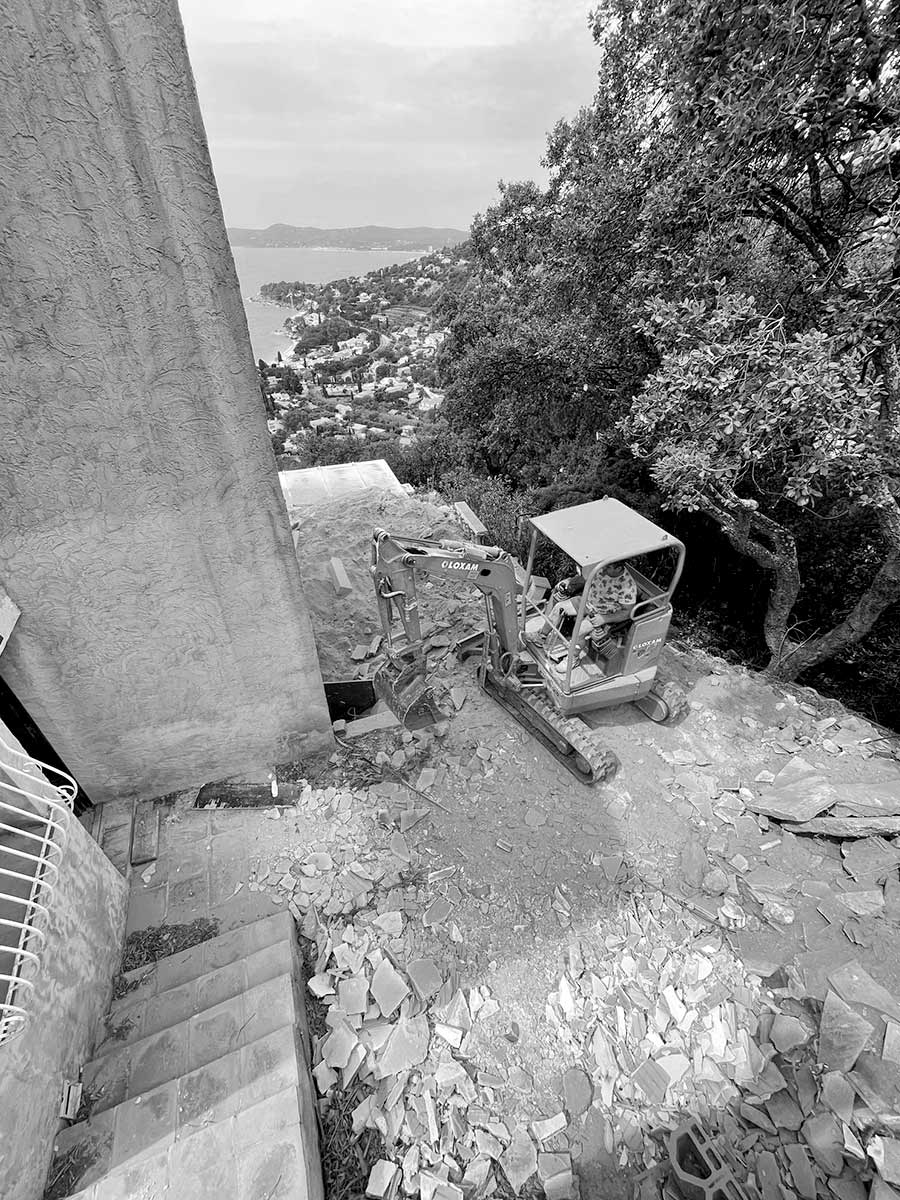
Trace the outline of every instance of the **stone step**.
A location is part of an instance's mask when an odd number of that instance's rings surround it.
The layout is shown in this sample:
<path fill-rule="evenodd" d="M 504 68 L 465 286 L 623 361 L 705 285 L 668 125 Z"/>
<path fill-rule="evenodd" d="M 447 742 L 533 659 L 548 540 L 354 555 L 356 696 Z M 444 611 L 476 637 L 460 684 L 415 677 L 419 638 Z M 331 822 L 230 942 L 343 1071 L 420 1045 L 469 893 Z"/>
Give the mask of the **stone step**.
<path fill-rule="evenodd" d="M 135 1157 L 128 1149 L 124 1132 L 117 1152 L 115 1132 L 109 1150 L 103 1149 L 111 1140 L 100 1138 L 98 1156 L 74 1184 L 81 1189 L 70 1195 L 72 1200 L 224 1200 L 324 1200 L 312 1092 L 293 1085 L 220 1118 L 177 1130 L 174 1138 L 165 1137 L 146 1153 Z M 97 1171 L 102 1162 L 107 1169 Z"/>
<path fill-rule="evenodd" d="M 231 964 L 279 941 L 289 940 L 293 946 L 296 942 L 296 929 L 289 912 L 279 911 L 273 915 L 223 934 L 173 955 L 160 959 L 156 963 L 124 973 L 123 979 L 129 988 L 128 992 L 113 1003 L 111 1011 L 180 986 L 220 968 Z"/>
<path fill-rule="evenodd" d="M 294 1026 L 306 1030 L 302 990 L 299 975 L 282 974 L 148 1036 L 108 1051 L 86 1064 L 82 1076 L 85 1090 L 91 1095 L 94 1113 L 114 1107 L 200 1068 L 278 1029 Z"/>
<path fill-rule="evenodd" d="M 273 1097 L 294 1090 L 305 1105 L 314 1103 L 300 1030 L 286 1026 L 230 1052 L 201 1067 L 112 1107 L 93 1111 L 89 1119 L 66 1128 L 56 1139 L 54 1164 L 50 1178 L 66 1163 L 78 1163 L 76 1185 L 83 1188 L 116 1170 L 164 1152 L 212 1124 L 223 1123 Z"/>
<path fill-rule="evenodd" d="M 95 1058 L 111 1053 L 190 1018 L 262 983 L 284 974 L 299 973 L 296 942 L 291 938 L 281 939 L 243 958 L 166 990 L 134 999 L 131 992 L 114 1002 L 107 1019 L 107 1037 L 94 1049 Z"/>

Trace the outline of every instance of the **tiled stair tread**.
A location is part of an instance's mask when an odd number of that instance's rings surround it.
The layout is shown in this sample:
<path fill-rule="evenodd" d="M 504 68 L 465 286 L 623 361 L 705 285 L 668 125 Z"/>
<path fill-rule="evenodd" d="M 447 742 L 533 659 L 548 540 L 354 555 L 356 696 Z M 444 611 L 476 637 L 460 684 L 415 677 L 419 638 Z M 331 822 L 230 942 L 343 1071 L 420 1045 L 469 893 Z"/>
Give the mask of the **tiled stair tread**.
<path fill-rule="evenodd" d="M 305 1065 L 296 1029 L 285 1026 L 223 1056 L 206 1065 L 115 1106 L 94 1112 L 90 1119 L 68 1127 L 56 1138 L 57 1163 L 71 1153 L 81 1160 L 80 1148 L 85 1147 L 84 1159 L 92 1164 L 82 1183 L 94 1181 L 110 1171 L 159 1152 L 210 1124 L 223 1122 L 281 1092 L 294 1088 L 304 1103 L 313 1104 L 311 1090 L 304 1087 Z"/>
<path fill-rule="evenodd" d="M 322 1200 L 323 1194 L 313 1115 L 304 1096 L 292 1085 L 225 1119 L 198 1127 L 136 1160 L 127 1160 L 74 1194 L 70 1200 L 172 1200 L 175 1196 L 193 1200 Z"/>
<path fill-rule="evenodd" d="M 296 941 L 296 932 L 293 920 L 288 912 L 281 911 L 263 919 L 208 940 L 196 946 L 159 960 L 155 964 L 135 969 L 124 974 L 124 980 L 134 986 L 122 1000 L 130 1003 L 181 985 L 220 967 L 225 966 L 281 940 Z"/>
<path fill-rule="evenodd" d="M 107 1022 L 108 1028 L 114 1030 L 94 1051 L 95 1058 L 110 1053 L 187 1019 L 279 975 L 292 973 L 296 967 L 296 945 L 293 939 L 283 938 L 247 956 L 176 986 L 135 999 L 132 992 L 113 1002 Z"/>
<path fill-rule="evenodd" d="M 209 1063 L 232 1051 L 282 1027 L 296 1025 L 305 1029 L 301 984 L 290 974 L 282 974 L 158 1032 L 107 1052 L 86 1065 L 83 1072 L 84 1087 L 96 1096 L 94 1112 L 117 1105 Z"/>

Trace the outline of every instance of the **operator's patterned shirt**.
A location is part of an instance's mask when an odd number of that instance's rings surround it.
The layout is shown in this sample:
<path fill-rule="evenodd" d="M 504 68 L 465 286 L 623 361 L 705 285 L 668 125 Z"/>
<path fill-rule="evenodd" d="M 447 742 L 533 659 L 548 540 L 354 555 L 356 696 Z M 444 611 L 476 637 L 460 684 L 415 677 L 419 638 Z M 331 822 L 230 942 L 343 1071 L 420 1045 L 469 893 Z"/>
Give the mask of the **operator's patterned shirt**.
<path fill-rule="evenodd" d="M 637 597 L 636 582 L 626 569 L 619 577 L 612 577 L 599 572 L 594 578 L 591 584 L 586 608 L 602 615 L 608 615 L 629 608 L 636 603 Z"/>

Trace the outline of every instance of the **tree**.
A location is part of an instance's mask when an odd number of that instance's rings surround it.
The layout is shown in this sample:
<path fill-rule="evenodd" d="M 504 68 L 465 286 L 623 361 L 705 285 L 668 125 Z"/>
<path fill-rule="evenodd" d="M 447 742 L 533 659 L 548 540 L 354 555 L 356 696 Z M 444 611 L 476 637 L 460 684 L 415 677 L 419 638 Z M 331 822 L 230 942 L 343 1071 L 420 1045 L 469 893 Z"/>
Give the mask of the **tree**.
<path fill-rule="evenodd" d="M 479 470 L 500 473 L 518 486 L 551 485 L 550 462 L 576 462 L 589 445 L 634 481 L 650 463 L 651 481 L 673 507 L 704 512 L 773 582 L 764 631 L 772 672 L 789 678 L 858 641 L 900 596 L 900 180 L 900 3 L 895 0 L 601 0 L 591 20 L 601 50 L 598 93 L 590 107 L 554 128 L 547 146 L 548 188 L 525 182 L 501 186 L 500 198 L 472 227 L 470 279 L 435 307 L 452 332 L 437 360 L 447 391 L 446 418 Z M 833 532 L 814 539 L 837 547 L 846 521 L 865 531 L 865 546 L 847 548 L 857 589 L 837 611 L 815 606 L 801 577 L 810 522 Z M 597 488 L 606 478 L 578 467 L 580 478 Z M 627 439 L 639 461 L 626 467 Z"/>
<path fill-rule="evenodd" d="M 670 4 L 606 4 L 605 17 L 638 13 L 660 84 L 659 136 L 690 154 L 686 169 L 650 186 L 645 209 L 650 227 L 675 208 L 697 212 L 714 228 L 737 227 L 788 242 L 799 259 L 807 296 L 800 312 L 784 297 L 771 319 L 763 319 L 737 297 L 719 297 L 713 309 L 651 307 L 650 320 L 665 362 L 648 383 L 626 429 L 646 434 L 654 413 L 668 432 L 653 452 L 655 477 L 676 505 L 701 507 L 718 521 L 734 544 L 775 574 L 765 629 L 772 672 L 790 678 L 859 640 L 900 596 L 900 490 L 896 454 L 900 436 L 900 6 L 892 0 L 802 0 L 789 4 L 760 0 L 673 0 Z M 800 588 L 792 534 L 763 509 L 758 497 L 810 507 L 832 504 L 837 491 L 851 505 L 868 507 L 880 526 L 881 560 L 868 585 L 833 628 L 795 643 L 786 625 Z M 758 491 L 738 496 L 749 466 Z M 794 468 L 777 458 L 783 453 L 799 455 Z M 609 27 L 600 16 L 595 29 L 601 39 Z M 800 331 L 788 337 L 786 314 Z"/>
<path fill-rule="evenodd" d="M 852 347 L 837 355 L 832 339 L 818 330 L 788 336 L 783 316 L 761 316 L 752 298 L 722 292 L 717 301 L 651 302 L 644 326 L 663 357 L 620 427 L 636 455 L 652 461 L 651 474 L 672 508 L 704 512 L 717 523 L 734 546 L 774 576 L 764 626 L 771 674 L 790 678 L 862 637 L 897 594 L 898 579 L 884 570 L 833 629 L 798 642 L 791 623 L 802 585 L 795 535 L 781 515 L 792 505 L 799 509 L 826 508 L 834 518 L 863 506 L 878 515 L 895 509 L 892 491 L 900 440 L 878 417 L 886 393 L 880 380 L 861 377 L 862 350 Z"/>

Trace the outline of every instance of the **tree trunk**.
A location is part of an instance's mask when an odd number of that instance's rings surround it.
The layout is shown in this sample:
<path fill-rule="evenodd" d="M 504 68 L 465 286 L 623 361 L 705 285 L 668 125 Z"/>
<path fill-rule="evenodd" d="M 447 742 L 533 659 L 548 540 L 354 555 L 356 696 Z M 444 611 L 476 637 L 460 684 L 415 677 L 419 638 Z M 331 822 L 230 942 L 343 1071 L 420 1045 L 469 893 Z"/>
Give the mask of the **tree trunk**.
<path fill-rule="evenodd" d="M 793 680 L 802 672 L 834 656 L 849 646 L 854 645 L 870 632 L 875 623 L 890 605 L 900 600 L 900 513 L 894 501 L 890 511 L 882 514 L 881 524 L 890 546 L 889 552 L 869 586 L 845 618 L 826 633 L 802 643 L 789 646 L 778 662 L 770 663 L 765 673 L 782 680 Z"/>
<path fill-rule="evenodd" d="M 704 511 L 714 519 L 735 549 L 751 558 L 774 576 L 769 595 L 763 628 L 764 637 L 771 656 L 770 665 L 782 657 L 785 647 L 789 645 L 788 631 L 791 615 L 799 593 L 801 581 L 795 538 L 791 532 L 744 501 L 734 496 L 724 496 L 715 501 L 708 500 L 703 504 Z"/>
<path fill-rule="evenodd" d="M 866 592 L 861 596 L 845 618 L 826 633 L 798 645 L 792 645 L 780 659 L 769 664 L 766 673 L 783 680 L 793 680 L 802 672 L 828 659 L 864 638 L 889 606 L 900 600 L 900 500 L 887 478 L 882 478 L 877 511 L 881 528 L 888 550 L 885 558 Z M 875 360 L 885 388 L 885 398 L 880 419 L 883 425 L 896 433 L 900 424 L 900 355 L 896 341 L 888 342 L 879 349 Z M 899 264 L 894 273 L 900 273 Z"/>

